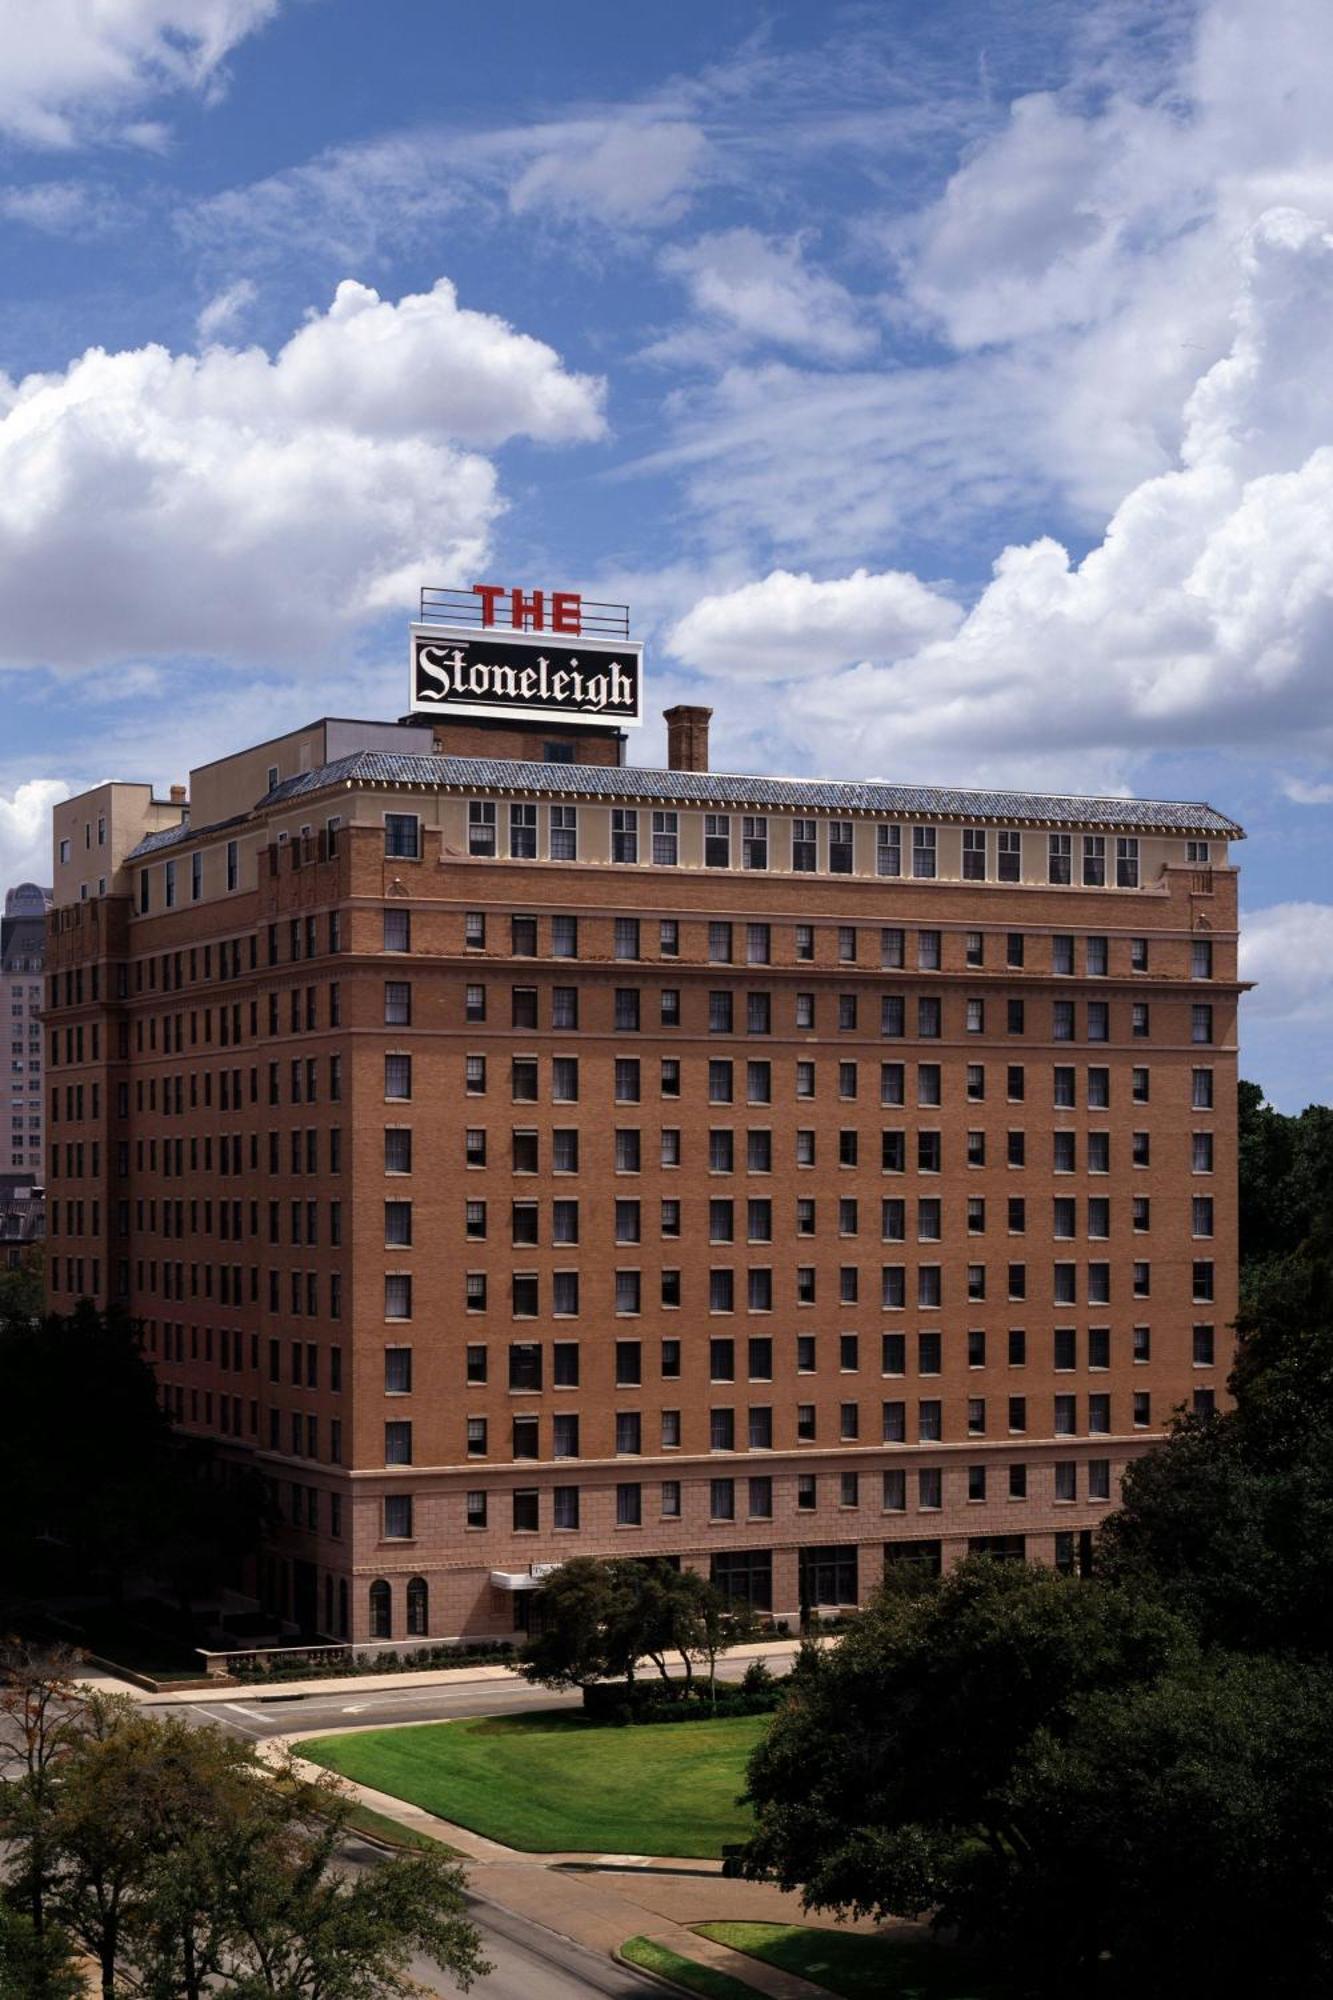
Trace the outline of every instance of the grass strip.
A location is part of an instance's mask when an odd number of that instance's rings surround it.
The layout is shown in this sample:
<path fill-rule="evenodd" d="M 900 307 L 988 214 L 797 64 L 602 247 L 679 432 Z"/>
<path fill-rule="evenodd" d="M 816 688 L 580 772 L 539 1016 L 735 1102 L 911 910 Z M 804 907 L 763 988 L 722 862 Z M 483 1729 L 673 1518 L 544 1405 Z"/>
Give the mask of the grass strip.
<path fill-rule="evenodd" d="M 449 1858 L 457 1858 L 457 1850 L 423 1831 L 406 1826 L 393 1818 L 359 1802 L 353 1802 L 347 1816 L 347 1823 L 350 1829 L 394 1847 L 439 1851 Z"/>
<path fill-rule="evenodd" d="M 998 1989 L 979 1977 L 964 1955 L 930 1941 L 829 1930 L 812 1926 L 730 1921 L 700 1923 L 692 1927 L 698 1934 L 789 1973 L 798 1975 L 846 2000 L 998 2000 Z"/>
<path fill-rule="evenodd" d="M 645 1936 L 636 1936 L 621 1946 L 621 1956 L 636 1967 L 673 1981 L 693 1993 L 708 1996 L 708 2000 L 754 2000 L 755 1988 L 715 1968 L 688 1959 Z"/>

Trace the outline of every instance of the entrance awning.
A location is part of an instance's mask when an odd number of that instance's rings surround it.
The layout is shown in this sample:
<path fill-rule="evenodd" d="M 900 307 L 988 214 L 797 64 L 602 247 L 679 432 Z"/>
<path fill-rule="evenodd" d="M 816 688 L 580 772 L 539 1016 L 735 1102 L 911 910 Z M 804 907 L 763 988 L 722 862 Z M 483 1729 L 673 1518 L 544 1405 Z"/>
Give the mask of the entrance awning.
<path fill-rule="evenodd" d="M 536 1589 L 561 1564 L 549 1563 L 532 1565 L 528 1570 L 513 1572 L 501 1570 L 492 1570 L 489 1577 L 493 1588 L 506 1592 L 516 1592 Z"/>

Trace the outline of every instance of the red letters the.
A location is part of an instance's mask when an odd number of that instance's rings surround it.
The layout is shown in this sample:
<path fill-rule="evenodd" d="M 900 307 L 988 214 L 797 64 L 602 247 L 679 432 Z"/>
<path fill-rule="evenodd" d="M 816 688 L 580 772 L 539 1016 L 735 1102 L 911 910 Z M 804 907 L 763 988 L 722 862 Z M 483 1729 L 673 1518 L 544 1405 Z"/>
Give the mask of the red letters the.
<path fill-rule="evenodd" d="M 551 627 L 555 632 L 581 634 L 581 594 L 569 592 L 555 592 L 552 596 L 552 612 Z"/>
<path fill-rule="evenodd" d="M 488 626 L 493 625 L 495 621 L 495 604 L 505 593 L 504 587 L 485 584 L 473 584 L 472 591 L 482 599 L 482 624 Z"/>
<path fill-rule="evenodd" d="M 526 594 L 520 589 L 514 589 L 510 591 L 511 625 L 516 630 L 526 629 L 530 623 L 534 629 L 542 629 L 544 622 L 544 593 L 539 589 Z"/>

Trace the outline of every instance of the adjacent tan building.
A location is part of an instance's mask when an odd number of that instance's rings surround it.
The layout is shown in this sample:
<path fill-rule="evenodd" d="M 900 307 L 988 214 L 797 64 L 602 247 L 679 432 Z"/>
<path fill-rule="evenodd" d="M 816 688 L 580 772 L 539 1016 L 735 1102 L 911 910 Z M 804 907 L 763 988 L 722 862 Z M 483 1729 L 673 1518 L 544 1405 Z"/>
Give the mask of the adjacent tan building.
<path fill-rule="evenodd" d="M 1222 1396 L 1236 1296 L 1236 825 L 1204 805 L 709 774 L 706 710 L 672 711 L 672 769 L 629 767 L 609 731 L 501 722 L 321 723 L 196 770 L 189 799 L 116 784 L 60 806 L 47 982 L 51 1305 L 121 1301 L 139 1318 L 168 1410 L 270 1479 L 283 1518 L 253 1588 L 303 1630 L 359 1641 L 511 1633 L 526 1622 L 533 1580 L 572 1551 L 664 1556 L 707 1567 L 730 1593 L 780 1617 L 864 1601 L 894 1559 L 946 1564 L 972 1546 L 1076 1567 L 1128 1461 L 1160 1438 L 1172 1412 Z"/>

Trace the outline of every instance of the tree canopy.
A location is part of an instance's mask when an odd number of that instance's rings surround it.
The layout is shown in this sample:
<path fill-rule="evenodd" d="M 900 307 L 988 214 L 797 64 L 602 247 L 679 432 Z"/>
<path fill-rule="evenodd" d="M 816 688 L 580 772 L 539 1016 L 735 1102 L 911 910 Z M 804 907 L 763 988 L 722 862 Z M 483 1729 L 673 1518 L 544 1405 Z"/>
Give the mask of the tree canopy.
<path fill-rule="evenodd" d="M 11 1665 L 11 1686 L 0 1702 L 0 1754 L 12 1760 L 0 1791 L 0 1841 L 3 1845 L 0 1983 L 9 1954 L 26 2000 L 65 2000 L 70 1949 L 86 1954 L 100 1969 L 102 2000 L 137 1994 L 148 2000 L 199 2000 L 219 1990 L 251 2000 L 390 2000 L 420 1991 L 409 1970 L 417 1953 L 448 1969 L 463 1991 L 485 1969 L 475 1928 L 466 1917 L 460 1870 L 435 1852 L 417 1852 L 359 1871 L 338 1863 L 347 1835 L 350 1798 L 331 1775 L 307 1778 L 289 1761 L 274 1769 L 216 1727 L 152 1717 L 124 1698 L 79 1694 L 68 1679 L 22 1662 Z"/>
<path fill-rule="evenodd" d="M 224 1485 L 217 1477 L 215 1457 L 208 1442 L 180 1437 L 158 1402 L 153 1372 L 142 1354 L 134 1324 L 122 1313 L 102 1314 L 85 1301 L 68 1316 L 0 1319 L 0 1599 L 12 1605 L 51 1588 L 53 1569 L 63 1562 L 65 1589 L 120 1591 L 144 1573 L 183 1594 L 206 1591 L 256 1542 L 264 1503 L 260 1481 L 233 1472 Z"/>

